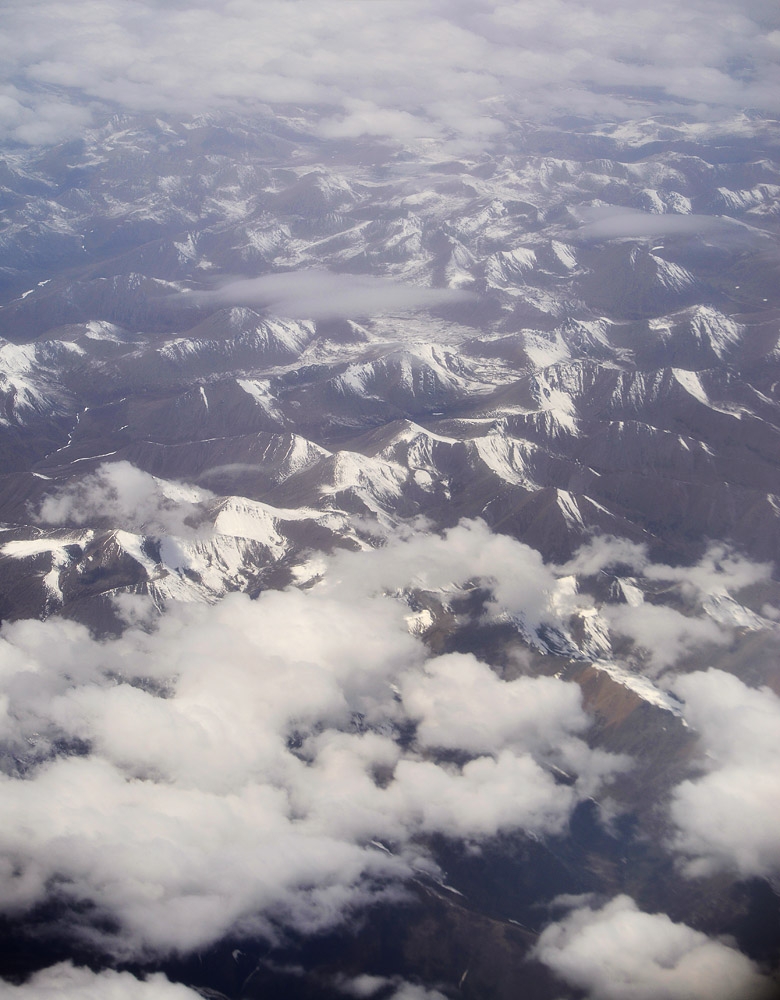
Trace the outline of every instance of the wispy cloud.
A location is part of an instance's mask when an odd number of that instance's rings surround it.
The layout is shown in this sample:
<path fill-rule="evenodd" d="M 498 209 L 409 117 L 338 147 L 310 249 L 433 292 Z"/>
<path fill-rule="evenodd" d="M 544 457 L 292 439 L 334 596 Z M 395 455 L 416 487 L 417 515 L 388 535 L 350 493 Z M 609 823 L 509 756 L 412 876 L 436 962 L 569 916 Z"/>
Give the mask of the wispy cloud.
<path fill-rule="evenodd" d="M 720 216 L 709 216 L 694 214 L 654 214 L 626 208 L 610 206 L 579 208 L 582 225 L 570 235 L 576 241 L 597 241 L 617 239 L 659 239 L 680 236 L 698 236 L 718 240 L 719 245 L 742 246 L 759 244 L 769 240 L 767 234 L 735 220 Z"/>
<path fill-rule="evenodd" d="M 650 562 L 645 548 L 622 539 L 597 537 L 579 550 L 562 571 L 592 574 L 609 565 L 618 566 L 636 574 L 636 579 L 651 582 L 662 581 L 675 590 L 678 607 L 645 601 L 641 590 L 635 589 L 633 602 L 603 606 L 602 613 L 612 632 L 631 639 L 647 656 L 647 669 L 659 674 L 696 649 L 708 646 L 723 646 L 732 640 L 735 621 L 714 612 L 718 601 L 738 608 L 732 596 L 747 586 L 771 579 L 772 564 L 753 562 L 722 544 L 712 544 L 696 564 L 689 566 L 673 566 Z"/>

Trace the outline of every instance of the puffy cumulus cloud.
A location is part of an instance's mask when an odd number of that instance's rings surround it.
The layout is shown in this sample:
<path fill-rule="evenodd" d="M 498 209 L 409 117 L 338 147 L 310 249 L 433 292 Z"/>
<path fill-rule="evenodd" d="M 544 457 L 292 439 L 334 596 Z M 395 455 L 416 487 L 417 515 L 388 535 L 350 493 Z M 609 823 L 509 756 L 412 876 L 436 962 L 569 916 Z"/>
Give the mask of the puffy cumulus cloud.
<path fill-rule="evenodd" d="M 773 987 L 750 960 L 733 948 L 683 924 L 675 923 L 666 915 L 642 913 L 629 896 L 619 896 L 597 911 L 586 906 L 576 909 L 563 919 L 548 926 L 541 934 L 536 949 L 536 956 L 569 984 L 587 992 L 589 1000 L 685 1000 L 705 996 L 710 1000 L 757 1000 L 775 995 Z"/>
<path fill-rule="evenodd" d="M 307 814 L 324 826 L 336 822 L 342 831 L 361 832 L 365 837 L 373 834 L 396 844 L 407 832 L 436 833 L 469 839 L 482 839 L 510 829 L 521 829 L 538 836 L 562 831 L 573 807 L 582 796 L 556 781 L 530 754 L 507 751 L 477 757 L 461 767 L 438 764 L 432 760 L 406 756 L 394 762 L 389 757 L 393 749 L 372 739 L 329 735 L 317 742 L 318 755 L 315 769 L 321 780 L 305 788 L 306 798 L 297 797 L 295 802 L 303 802 Z M 393 763 L 394 782 L 383 788 L 375 785 L 370 773 L 379 773 Z M 335 808 L 342 814 L 337 820 L 330 817 Z M 372 763 L 368 773 L 364 764 Z"/>
<path fill-rule="evenodd" d="M 382 602 L 368 602 L 353 614 L 335 602 L 321 603 L 296 592 L 256 603 L 242 597 L 225 600 L 210 613 L 169 612 L 156 634 L 128 632 L 120 641 L 97 648 L 84 632 L 53 633 L 48 651 L 43 648 L 45 624 L 35 639 L 11 629 L 6 641 L 24 651 L 29 664 L 8 679 L 9 715 L 19 727 L 10 742 L 17 749 L 30 724 L 55 754 L 76 743 L 81 755 L 46 757 L 36 769 L 27 753 L 25 777 L 8 776 L 3 779 L 4 799 L 14 820 L 2 833 L 4 906 L 22 908 L 48 896 L 53 879 L 59 899 L 88 902 L 120 923 L 118 940 L 95 942 L 119 952 L 190 950 L 251 921 L 257 931 L 273 934 L 272 921 L 307 931 L 329 926 L 355 906 L 369 902 L 386 880 L 405 874 L 408 864 L 351 837 L 354 828 L 343 831 L 301 815 L 295 804 L 318 777 L 312 763 L 291 752 L 289 742 L 299 730 L 341 725 L 346 728 L 360 708 L 371 714 L 372 692 L 392 670 L 415 660 L 415 645 Z M 59 647 L 69 641 L 89 659 L 102 656 L 102 670 L 93 672 L 93 682 L 61 686 L 56 663 Z M 99 933 L 87 923 L 80 931 L 90 940 Z M 387 835 L 384 824 L 373 835 Z"/>
<path fill-rule="evenodd" d="M 496 757 L 482 756 L 469 762 L 460 769 L 440 767 L 429 761 L 401 761 L 398 767 L 402 780 L 398 787 L 406 808 L 417 818 L 422 830 L 476 839 L 514 828 L 522 828 L 535 835 L 560 832 L 576 800 L 565 786 L 560 785 L 529 756 L 503 751 Z"/>
<path fill-rule="evenodd" d="M 406 876 L 434 866 L 419 838 L 434 833 L 479 840 L 513 828 L 541 836 L 563 830 L 573 808 L 627 762 L 589 749 L 582 739 L 588 724 L 576 686 L 557 679 L 502 681 L 472 656 L 431 659 L 423 643 L 408 632 L 405 590 L 419 584 L 442 587 L 481 578 L 493 588 L 498 607 L 518 610 L 528 604 L 531 621 L 553 616 L 555 577 L 533 551 L 478 524 L 462 524 L 442 538 L 408 537 L 378 549 L 330 556 L 322 582 L 308 590 L 265 591 L 256 601 L 237 593 L 212 606 L 171 606 L 153 628 L 142 622 L 113 640 L 97 641 L 82 626 L 63 620 L 6 624 L 0 634 L 0 731 L 5 749 L 2 788 L 6 819 L 0 830 L 0 898 L 6 912 L 19 913 L 49 898 L 73 906 L 72 929 L 89 943 L 121 956 L 187 951 L 243 930 L 273 938 L 286 926 L 308 933 L 329 927 L 378 898 L 397 898 Z M 449 763 L 435 750 L 457 744 L 459 764 Z M 466 685 L 473 718 L 469 721 L 460 685 Z M 574 779 L 559 783 L 556 768 L 564 766 Z M 493 739 L 486 720 L 497 712 Z"/>
<path fill-rule="evenodd" d="M 700 735 L 706 754 L 705 773 L 682 783 L 674 789 L 669 813 L 677 829 L 674 846 L 690 858 L 686 871 L 691 875 L 705 874 L 720 868 L 735 870 L 744 876 L 771 876 L 780 872 L 780 831 L 776 822 L 780 803 L 780 699 L 768 689 L 752 689 L 730 674 L 712 669 L 678 677 L 671 687 L 684 701 L 684 716 Z"/>
<path fill-rule="evenodd" d="M 232 281 L 213 291 L 188 293 L 186 301 L 194 299 L 218 305 L 245 305 L 264 308 L 275 315 L 299 319 L 320 319 L 370 316 L 387 312 L 408 312 L 469 300 L 476 297 L 468 292 L 450 289 L 426 288 L 401 284 L 373 276 L 338 274 L 326 271 L 303 270 Z"/>
<path fill-rule="evenodd" d="M 64 4 L 51 0 L 6 2 L 0 64 L 3 68 L 5 134 L 21 142 L 47 142 L 79 129 L 94 105 L 187 114 L 224 109 L 244 111 L 282 104 L 317 110 L 317 127 L 324 136 L 390 135 L 403 140 L 463 136 L 482 143 L 501 130 L 505 110 L 533 117 L 565 112 L 611 119 L 636 116 L 636 109 L 688 107 L 695 118 L 714 106 L 775 108 L 778 88 L 777 47 L 778 19 L 766 4 L 727 0 L 692 0 L 683 6 L 668 0 L 640 8 L 613 0 L 532 0 L 521 5 L 504 0 L 447 3 L 437 0 L 355 2 L 351 0 L 267 0 L 261 6 L 248 0 L 203 0 L 195 5 L 163 4 L 155 0 L 87 0 Z M 636 104 L 643 91 L 654 96 Z"/>
<path fill-rule="evenodd" d="M 430 990 L 418 984 L 403 982 L 396 985 L 395 991 L 389 998 L 389 1000 L 445 1000 L 445 996 L 440 991 L 433 989 Z"/>
<path fill-rule="evenodd" d="M 162 973 L 153 974 L 145 979 L 138 979 L 130 973 L 107 970 L 94 972 L 87 968 L 76 967 L 67 961 L 36 973 L 21 985 L 0 982 L 0 994 L 7 1000 L 52 1000 L 56 997 L 66 1000 L 198 1000 L 200 994 L 180 984 L 171 983 Z"/>
<path fill-rule="evenodd" d="M 279 924 L 307 933 L 330 928 L 352 910 L 381 897 L 383 883 L 406 874 L 406 864 L 375 849 L 316 832 L 290 814 L 285 790 L 264 782 L 248 783 L 235 794 L 219 795 L 158 780 L 129 778 L 126 772 L 95 756 L 57 760 L 30 781 L 4 781 L 4 798 L 16 820 L 3 835 L 3 854 L 14 861 L 15 872 L 4 872 L 4 908 L 16 910 L 52 896 L 64 902 L 94 906 L 93 915 L 109 916 L 122 930 L 114 936 L 77 910 L 69 919 L 70 930 L 89 943 L 123 957 L 194 950 L 218 940 L 232 930 L 274 937 Z"/>
<path fill-rule="evenodd" d="M 401 692 L 406 710 L 418 723 L 417 734 L 421 745 L 480 754 L 493 751 L 497 747 L 504 749 L 532 748 L 536 757 L 577 773 L 576 793 L 586 795 L 599 786 L 605 774 L 627 765 L 629 760 L 589 750 L 578 736 L 588 728 L 589 720 L 581 705 L 579 692 L 548 677 L 522 677 L 506 683 L 472 655 L 450 654 L 429 661 L 422 672 L 406 675 L 403 680 Z"/>
<path fill-rule="evenodd" d="M 41 523 L 52 525 L 76 525 L 108 523 L 113 527 L 150 534 L 170 534 L 190 536 L 196 533 L 197 525 L 202 518 L 201 504 L 214 496 L 209 491 L 188 485 L 159 479 L 137 468 L 127 461 L 100 464 L 95 473 L 72 482 L 45 497 L 35 518 Z"/>
<path fill-rule="evenodd" d="M 448 654 L 430 661 L 423 672 L 405 677 L 401 693 L 409 715 L 418 720 L 418 739 L 427 746 L 466 750 L 475 753 L 516 744 L 537 746 L 549 752 L 561 743 L 562 736 L 586 730 L 588 722 L 575 689 L 557 684 L 554 679 L 546 677 L 521 677 L 508 683 L 500 680 L 493 671 L 470 654 Z"/>

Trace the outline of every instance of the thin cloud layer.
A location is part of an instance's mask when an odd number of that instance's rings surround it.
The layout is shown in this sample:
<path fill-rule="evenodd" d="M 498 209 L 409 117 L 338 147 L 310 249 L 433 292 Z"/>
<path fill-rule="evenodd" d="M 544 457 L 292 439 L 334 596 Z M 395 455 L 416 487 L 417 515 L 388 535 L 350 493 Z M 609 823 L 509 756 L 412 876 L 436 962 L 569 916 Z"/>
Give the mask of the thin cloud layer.
<path fill-rule="evenodd" d="M 142 533 L 192 536 L 202 515 L 201 505 L 214 495 L 199 487 L 159 479 L 137 468 L 127 461 L 100 464 L 95 473 L 68 484 L 45 497 L 35 517 L 39 523 L 51 525 L 91 525 L 103 523 Z"/>
<path fill-rule="evenodd" d="M 189 293 L 185 298 L 217 306 L 248 306 L 265 309 L 274 315 L 294 319 L 322 319 L 367 317 L 389 312 L 408 312 L 467 301 L 476 298 L 472 293 L 451 289 L 427 288 L 401 284 L 377 277 L 365 275 L 338 274 L 326 271 L 301 270 L 230 282 L 213 291 Z"/>
<path fill-rule="evenodd" d="M 737 997 L 753 1000 L 773 996 L 772 984 L 761 974 L 750 960 L 733 948 L 680 923 L 674 923 L 667 915 L 642 913 L 629 896 L 617 897 L 600 909 L 581 907 L 546 928 L 539 939 L 535 954 L 566 982 L 587 992 L 588 1000 L 689 1000 L 694 997 L 706 997 L 710 1000 L 733 1000 Z"/>
<path fill-rule="evenodd" d="M 622 207 L 606 206 L 593 206 L 578 209 L 582 225 L 570 235 L 572 239 L 586 241 L 597 241 L 617 239 L 657 239 L 681 236 L 698 236 L 715 240 L 721 245 L 739 246 L 756 245 L 769 239 L 760 231 L 730 218 L 691 214 L 656 214 Z"/>
<path fill-rule="evenodd" d="M 76 134 L 105 108 L 189 114 L 223 110 L 253 112 L 275 105 L 293 105 L 315 113 L 319 132 L 327 137 L 390 136 L 403 141 L 456 136 L 483 143 L 502 131 L 507 110 L 534 119 L 564 112 L 606 118 L 637 117 L 636 93 L 625 99 L 620 90 L 644 90 L 661 109 L 691 108 L 694 118 L 714 109 L 777 107 L 780 22 L 770 5 L 732 0 L 693 0 L 683 6 L 668 0 L 640 8 L 613 0 L 549 0 L 519 4 L 498 0 L 464 3 L 331 0 L 202 2 L 185 6 L 145 0 L 82 0 L 66 5 L 51 0 L 15 1 L 5 5 L 1 57 L 0 124 L 6 136 L 23 143 L 47 143 Z"/>

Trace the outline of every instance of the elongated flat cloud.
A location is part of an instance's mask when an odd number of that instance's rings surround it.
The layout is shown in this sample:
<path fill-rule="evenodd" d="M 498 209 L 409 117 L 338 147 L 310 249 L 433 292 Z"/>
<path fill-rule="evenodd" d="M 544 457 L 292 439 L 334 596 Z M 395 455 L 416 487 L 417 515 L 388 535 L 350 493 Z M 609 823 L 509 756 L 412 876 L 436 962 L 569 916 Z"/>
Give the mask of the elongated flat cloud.
<path fill-rule="evenodd" d="M 652 914 L 641 912 L 629 896 L 618 896 L 600 909 L 578 907 L 562 920 L 547 927 L 540 936 L 536 951 L 537 956 L 565 981 L 585 991 L 589 1000 L 688 1000 L 693 997 L 706 997 L 710 1000 L 757 1000 L 774 995 L 773 986 L 745 956 L 734 949 L 660 913 Z"/>
<path fill-rule="evenodd" d="M 637 90 L 652 94 L 657 107 L 674 110 L 686 105 L 695 117 L 708 115 L 708 108 L 776 108 L 780 25 L 772 5 L 731 0 L 692 0 L 683 6 L 669 0 L 638 8 L 609 0 L 534 0 L 521 4 L 502 0 L 444 3 L 439 0 L 356 2 L 352 0 L 269 0 L 260 5 L 246 0 L 205 0 L 188 6 L 144 0 L 78 0 L 66 5 L 50 0 L 4 4 L 0 122 L 5 135 L 32 145 L 76 134 L 106 107 L 188 114 L 227 109 L 247 113 L 273 105 L 294 105 L 315 115 L 317 129 L 325 136 L 387 135 L 403 140 L 464 136 L 481 144 L 503 130 L 502 117 L 507 108 L 531 118 L 562 113 L 589 114 L 606 120 L 637 116 Z"/>
<path fill-rule="evenodd" d="M 218 306 L 242 305 L 262 308 L 275 315 L 295 319 L 317 319 L 366 317 L 388 312 L 408 312 L 472 300 L 476 297 L 472 293 L 451 289 L 426 288 L 401 284 L 373 276 L 331 273 L 327 271 L 301 270 L 230 282 L 213 291 L 189 293 L 185 298 Z"/>
<path fill-rule="evenodd" d="M 717 238 L 720 245 L 745 246 L 760 244 L 768 239 L 766 234 L 729 218 L 694 214 L 655 214 L 632 209 L 604 206 L 579 209 L 583 224 L 572 235 L 572 239 L 590 241 L 618 239 L 658 239 L 677 236 L 697 236 Z"/>
<path fill-rule="evenodd" d="M 707 754 L 705 773 L 679 784 L 673 792 L 670 813 L 677 830 L 673 845 L 691 859 L 686 869 L 690 875 L 704 874 L 720 869 L 735 870 L 743 876 L 776 876 L 780 869 L 780 832 L 776 821 L 780 800 L 780 699 L 768 689 L 752 689 L 730 674 L 711 669 L 677 678 L 672 687 L 685 701 L 685 717 L 699 733 Z"/>

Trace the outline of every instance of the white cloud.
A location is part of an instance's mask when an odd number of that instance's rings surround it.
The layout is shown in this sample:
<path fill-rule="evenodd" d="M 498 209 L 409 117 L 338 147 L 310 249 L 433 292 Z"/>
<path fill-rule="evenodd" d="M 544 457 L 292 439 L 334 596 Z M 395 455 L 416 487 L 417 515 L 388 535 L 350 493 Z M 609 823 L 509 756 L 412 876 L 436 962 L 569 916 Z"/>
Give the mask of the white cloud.
<path fill-rule="evenodd" d="M 600 909 L 578 908 L 563 919 L 548 926 L 541 934 L 536 949 L 536 956 L 568 983 L 587 992 L 589 1000 L 686 1000 L 705 996 L 710 1000 L 733 1000 L 737 997 L 753 1000 L 773 995 L 772 985 L 746 957 L 733 948 L 683 924 L 675 923 L 666 915 L 642 913 L 629 896 L 618 896 Z"/>
<path fill-rule="evenodd" d="M 144 979 L 138 979 L 130 973 L 105 970 L 94 972 L 87 968 L 77 967 L 68 962 L 63 962 L 34 974 L 24 983 L 18 986 L 0 981 L 0 995 L 7 1000 L 52 1000 L 57 997 L 66 1000 L 199 1000 L 200 994 L 180 984 L 171 983 L 162 973 L 153 974 Z"/>
<path fill-rule="evenodd" d="M 351 553 L 344 551 L 337 553 L 332 560 L 330 578 L 344 592 L 385 587 L 394 591 L 410 586 L 426 590 L 451 592 L 470 581 L 483 581 L 490 593 L 492 610 L 518 616 L 532 629 L 545 622 L 558 623 L 559 615 L 555 607 L 555 596 L 559 589 L 557 573 L 545 564 L 539 552 L 508 536 L 493 533 L 482 520 L 463 521 L 440 537 L 434 534 L 414 535 L 403 545 L 391 545 L 375 549 L 358 559 Z"/>
<path fill-rule="evenodd" d="M 665 0 L 644 8 L 626 7 L 613 0 L 534 0 L 521 5 L 504 0 L 443 4 L 437 1 L 356 3 L 352 0 L 269 0 L 259 5 L 248 0 L 206 1 L 185 7 L 146 0 L 81 0 L 65 5 L 52 0 L 12 1 L 4 6 L 4 30 L 0 48 L 7 98 L 5 134 L 22 142 L 45 142 L 79 130 L 90 107 L 107 103 L 128 109 L 187 114 L 227 109 L 250 113 L 277 104 L 294 104 L 316 114 L 320 131 L 326 136 L 390 135 L 403 140 L 460 135 L 480 144 L 501 128 L 507 110 L 534 118 L 562 112 L 592 114 L 600 118 L 637 117 L 636 95 L 624 99 L 617 88 L 656 88 L 658 107 L 669 110 L 694 101 L 693 116 L 707 114 L 707 106 L 775 108 L 778 85 L 775 38 L 778 22 L 766 5 L 723 0 L 694 0 L 684 6 Z"/>
<path fill-rule="evenodd" d="M 264 308 L 274 315 L 297 319 L 319 319 L 372 316 L 387 312 L 407 312 L 475 299 L 471 293 L 452 289 L 428 288 L 401 284 L 370 275 L 352 275 L 313 270 L 299 270 L 230 282 L 213 291 L 189 293 L 185 301 L 195 300 L 217 305 L 242 305 Z"/>
<path fill-rule="evenodd" d="M 578 209 L 583 224 L 571 234 L 572 238 L 580 240 L 639 239 L 657 239 L 666 237 L 699 235 L 716 239 L 719 245 L 734 245 L 760 242 L 767 239 L 766 234 L 729 218 L 700 215 L 654 214 L 632 209 L 610 206 L 598 206 Z"/>
<path fill-rule="evenodd" d="M 30 145 L 44 145 L 70 139 L 92 123 L 92 114 L 89 107 L 80 106 L 61 97 L 31 95 L 10 84 L 0 87 L 0 134 Z"/>
<path fill-rule="evenodd" d="M 460 525 L 445 536 L 389 540 L 384 548 L 330 557 L 323 582 L 312 589 L 264 592 L 257 601 L 236 593 L 212 607 L 171 606 L 151 632 L 143 624 L 108 642 L 96 641 L 82 626 L 63 620 L 7 624 L 0 634 L 0 729 L 13 766 L 1 778 L 6 820 L 0 829 L 0 897 L 6 910 L 21 912 L 55 894 L 61 902 L 78 904 L 70 924 L 86 941 L 123 957 L 190 950 L 244 929 L 273 938 L 280 926 L 310 932 L 332 926 L 382 893 L 396 898 L 409 874 L 432 864 L 418 838 L 432 832 L 478 840 L 512 828 L 540 835 L 562 831 L 576 803 L 599 789 L 626 761 L 589 749 L 581 738 L 588 724 L 576 685 L 553 679 L 503 682 L 472 657 L 446 657 L 426 664 L 430 654 L 407 629 L 408 604 L 397 593 L 416 584 L 447 587 L 484 576 L 501 608 L 527 611 L 530 621 L 556 618 L 552 602 L 555 579 L 534 551 L 477 523 Z M 438 762 L 429 749 L 442 744 L 450 717 L 469 759 L 461 767 Z M 517 720 L 501 711 L 492 741 L 484 720 L 504 702 L 516 706 Z M 467 720 L 458 680 L 470 685 L 473 719 Z M 420 739 L 406 747 L 398 733 L 418 722 Z M 575 784 L 558 783 L 553 776 L 558 765 L 574 773 Z M 120 930 L 113 935 L 89 914 L 110 916 Z M 376 839 L 391 847 L 392 855 L 371 845 Z"/>
<path fill-rule="evenodd" d="M 612 630 L 633 640 L 646 652 L 650 667 L 655 673 L 671 666 L 686 654 L 706 644 L 724 645 L 730 641 L 732 632 L 711 620 L 683 614 L 673 608 L 645 603 L 636 606 L 620 605 L 603 608 L 603 613 Z"/>
<path fill-rule="evenodd" d="M 684 566 L 674 567 L 658 564 L 652 564 L 645 569 L 645 575 L 651 579 L 677 581 L 690 593 L 697 595 L 731 592 L 771 578 L 772 570 L 772 563 L 756 563 L 748 559 L 721 543 L 712 543 L 696 565 L 688 567 Z"/>
<path fill-rule="evenodd" d="M 650 563 L 646 546 L 625 539 L 607 535 L 597 535 L 579 548 L 569 562 L 560 567 L 560 572 L 567 574 L 595 575 L 608 567 L 627 566 L 639 572 Z"/>
<path fill-rule="evenodd" d="M 776 822 L 780 805 L 780 699 L 768 689 L 752 689 L 730 674 L 712 669 L 679 677 L 671 684 L 675 693 L 684 699 L 684 717 L 698 731 L 707 755 L 704 774 L 683 782 L 674 789 L 669 814 L 677 830 L 673 845 L 690 859 L 687 870 L 690 875 L 704 874 L 719 869 L 736 870 L 742 876 L 772 876 L 780 872 L 780 831 Z"/>
<path fill-rule="evenodd" d="M 0 632 L 0 735 L 13 762 L 1 779 L 7 819 L 0 829 L 0 897 L 7 912 L 20 913 L 55 894 L 62 903 L 75 903 L 72 930 L 94 945 L 123 957 L 188 951 L 243 930 L 273 939 L 284 926 L 307 932 L 329 928 L 382 894 L 397 899 L 409 874 L 433 866 L 424 848 L 425 835 L 438 834 L 478 841 L 515 828 L 539 837 L 563 832 L 578 801 L 602 795 L 606 783 L 631 762 L 587 747 L 588 721 L 577 685 L 547 676 L 503 680 L 470 653 L 435 657 L 408 631 L 406 591 L 423 587 L 446 599 L 469 583 L 487 589 L 489 614 L 511 615 L 531 630 L 544 622 L 564 629 L 566 614 L 591 602 L 567 584 L 572 566 L 546 567 L 538 553 L 512 538 L 492 534 L 482 522 L 464 522 L 441 536 L 412 533 L 360 552 L 341 551 L 324 559 L 324 578 L 308 590 L 265 591 L 257 601 L 235 593 L 211 607 L 172 605 L 152 627 L 138 606 L 128 618 L 140 624 L 104 643 L 66 619 L 9 623 Z M 709 770 L 674 789 L 671 807 L 676 849 L 692 862 L 691 873 L 726 866 L 745 874 L 767 874 L 780 858 L 773 822 L 778 793 L 780 708 L 770 693 L 751 691 L 729 676 L 713 672 L 679 678 L 672 683 L 711 757 Z M 573 560 L 583 573 L 617 561 L 699 593 L 715 579 L 737 586 L 762 578 L 763 570 L 715 549 L 693 568 L 652 567 L 643 549 L 609 540 L 583 549 Z M 127 517 L 148 502 L 154 519 L 167 517 L 158 486 L 119 469 L 119 480 L 100 471 L 95 481 Z M 636 981 L 658 960 L 638 947 Z M 119 933 L 110 934 L 93 914 L 115 920 Z"/>
<path fill-rule="evenodd" d="M 613 632 L 630 638 L 643 650 L 651 671 L 661 672 L 695 650 L 707 645 L 724 645 L 731 641 L 734 633 L 731 624 L 757 619 L 751 612 L 741 608 L 731 596 L 744 588 L 771 578 L 772 564 L 753 562 L 721 543 L 712 543 L 698 562 L 691 566 L 673 566 L 650 562 L 644 548 L 617 539 L 597 539 L 581 549 L 563 570 L 592 573 L 612 563 L 623 563 L 631 567 L 638 576 L 651 583 L 664 582 L 676 591 L 676 596 L 685 609 L 685 613 L 667 604 L 644 602 L 642 591 L 634 587 L 636 603 L 603 607 L 602 613 Z M 718 602 L 724 604 L 721 614 L 718 610 Z"/>
<path fill-rule="evenodd" d="M 388 1000 L 445 1000 L 444 995 L 437 990 L 430 990 L 420 985 L 404 981 L 398 978 L 393 978 L 365 975 L 361 975 L 353 978 L 339 978 L 333 984 L 346 995 L 361 999 L 375 996 L 381 989 Z M 393 989 L 392 995 L 386 992 L 389 988 Z"/>
<path fill-rule="evenodd" d="M 424 746 L 464 751 L 476 754 L 494 752 L 497 748 L 517 750 L 531 749 L 537 759 L 577 774 L 576 793 L 584 797 L 599 786 L 604 776 L 628 765 L 628 759 L 589 750 L 578 736 L 588 728 L 589 720 L 582 707 L 578 690 L 548 677 L 521 677 L 506 683 L 472 655 L 451 654 L 428 661 L 424 671 L 403 677 L 401 692 L 405 709 L 418 723 L 418 739 Z"/>
<path fill-rule="evenodd" d="M 205 489 L 159 479 L 137 468 L 127 461 L 100 464 L 95 473 L 73 481 L 45 497 L 35 518 L 41 523 L 52 525 L 77 525 L 106 523 L 111 526 L 152 535 L 167 534 L 193 536 L 202 517 L 200 505 L 214 496 Z"/>
<path fill-rule="evenodd" d="M 439 991 L 434 989 L 430 990 L 420 985 L 406 982 L 399 985 L 388 1000 L 446 1000 L 445 996 Z"/>
<path fill-rule="evenodd" d="M 501 681 L 493 671 L 470 654 L 450 654 L 428 661 L 424 672 L 405 677 L 401 692 L 405 707 L 410 716 L 419 720 L 418 737 L 426 746 L 456 749 L 479 753 L 516 744 L 537 746 L 550 753 L 564 737 L 585 730 L 589 724 L 576 689 L 560 685 L 549 677 L 521 677 L 509 682 Z"/>

